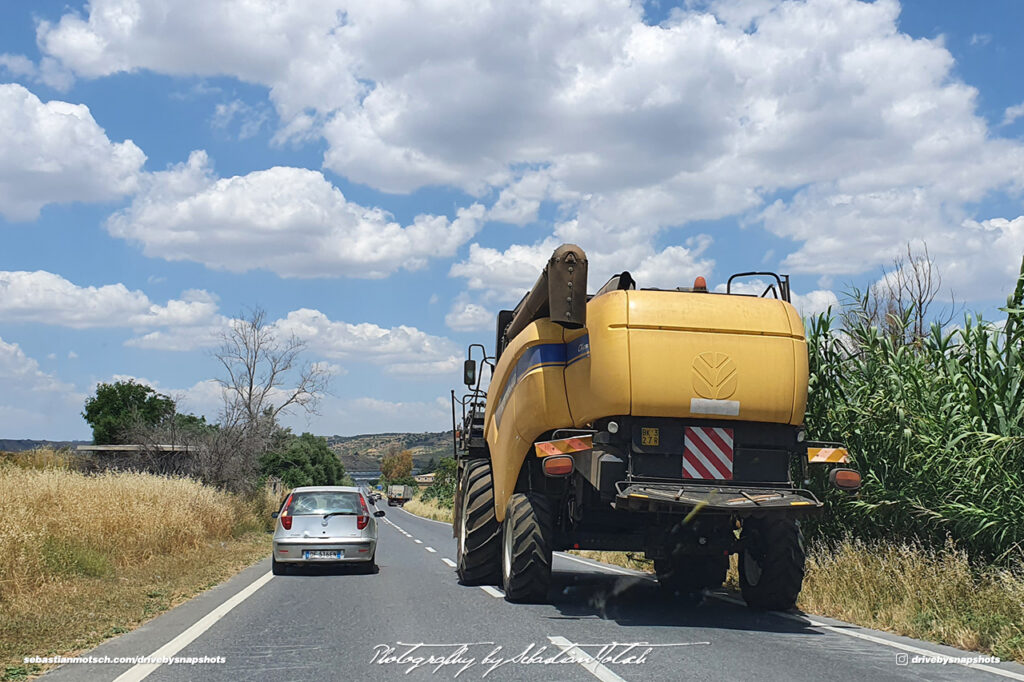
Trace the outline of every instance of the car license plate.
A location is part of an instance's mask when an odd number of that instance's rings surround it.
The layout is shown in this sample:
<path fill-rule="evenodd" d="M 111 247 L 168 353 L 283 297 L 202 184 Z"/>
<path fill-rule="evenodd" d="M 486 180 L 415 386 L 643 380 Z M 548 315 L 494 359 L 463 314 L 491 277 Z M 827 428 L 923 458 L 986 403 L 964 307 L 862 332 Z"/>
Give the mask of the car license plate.
<path fill-rule="evenodd" d="M 304 559 L 339 559 L 343 558 L 344 554 L 342 550 L 307 550 L 303 552 Z"/>

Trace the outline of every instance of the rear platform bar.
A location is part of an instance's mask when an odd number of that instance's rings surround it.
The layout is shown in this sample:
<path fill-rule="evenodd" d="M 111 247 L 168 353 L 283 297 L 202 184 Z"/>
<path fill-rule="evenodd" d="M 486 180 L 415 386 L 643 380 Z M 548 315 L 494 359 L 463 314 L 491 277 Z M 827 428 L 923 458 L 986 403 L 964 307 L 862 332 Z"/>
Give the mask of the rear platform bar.
<path fill-rule="evenodd" d="M 812 492 L 803 489 L 787 488 L 764 488 L 745 486 L 715 486 L 690 484 L 644 483 L 621 481 L 616 484 L 617 495 L 612 505 L 615 509 L 632 511 L 670 513 L 687 513 L 695 510 L 700 512 L 744 516 L 760 513 L 794 515 L 807 515 L 820 511 L 823 505 Z"/>

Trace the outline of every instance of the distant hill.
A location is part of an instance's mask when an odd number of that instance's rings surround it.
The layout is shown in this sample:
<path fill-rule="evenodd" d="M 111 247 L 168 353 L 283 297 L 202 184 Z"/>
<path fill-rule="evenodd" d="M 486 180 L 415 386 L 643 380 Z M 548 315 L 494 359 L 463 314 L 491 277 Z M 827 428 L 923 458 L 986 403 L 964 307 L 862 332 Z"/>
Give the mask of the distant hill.
<path fill-rule="evenodd" d="M 91 441 L 59 441 L 16 439 L 0 439 L 0 451 L 13 452 L 17 452 L 39 448 L 56 448 L 68 447 L 73 448 L 78 445 L 91 444 Z"/>
<path fill-rule="evenodd" d="M 374 470 L 379 468 L 380 459 L 385 455 L 392 444 L 401 450 L 408 449 L 412 451 L 415 470 L 424 468 L 431 459 L 438 460 L 443 457 L 452 457 L 452 431 L 435 433 L 386 433 L 349 436 L 327 436 L 328 445 L 336 452 L 347 471 Z"/>
<path fill-rule="evenodd" d="M 414 469 L 424 469 L 429 461 L 452 456 L 452 431 L 436 433 L 391 433 L 367 434 L 352 436 L 326 436 L 329 447 L 336 452 L 347 471 L 378 470 L 380 461 L 393 443 L 399 450 L 410 449 L 413 455 Z M 0 440 L 0 451 L 16 452 L 43 447 L 59 448 L 64 447 L 73 448 L 81 444 L 91 444 L 91 441 Z"/>

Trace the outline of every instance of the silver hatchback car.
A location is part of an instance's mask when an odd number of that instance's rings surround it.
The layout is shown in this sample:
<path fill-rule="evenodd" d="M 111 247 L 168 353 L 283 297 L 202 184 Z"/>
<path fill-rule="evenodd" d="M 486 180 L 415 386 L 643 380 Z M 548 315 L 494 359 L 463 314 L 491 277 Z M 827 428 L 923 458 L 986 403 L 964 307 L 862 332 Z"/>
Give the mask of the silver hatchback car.
<path fill-rule="evenodd" d="M 277 520 L 273 538 L 272 571 L 274 575 L 284 575 L 290 566 L 330 563 L 359 563 L 370 573 L 376 569 L 375 554 L 377 539 L 377 518 L 386 515 L 380 510 L 370 512 L 370 503 L 358 487 L 323 486 L 319 487 L 298 487 L 291 491 L 280 510 L 273 515 Z"/>

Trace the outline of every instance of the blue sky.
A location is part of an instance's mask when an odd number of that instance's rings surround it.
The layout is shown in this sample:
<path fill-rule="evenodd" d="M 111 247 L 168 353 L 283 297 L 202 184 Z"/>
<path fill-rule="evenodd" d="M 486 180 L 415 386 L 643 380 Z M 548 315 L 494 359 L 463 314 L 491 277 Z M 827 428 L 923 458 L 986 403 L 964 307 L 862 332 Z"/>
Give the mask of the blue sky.
<path fill-rule="evenodd" d="M 576 241 L 590 254 L 592 290 L 613 272 L 629 268 L 643 286 L 678 286 L 704 274 L 713 286 L 739 270 L 771 269 L 792 274 L 799 309 L 811 314 L 835 303 L 848 286 L 869 287 L 900 252 L 926 244 L 943 279 L 943 295 L 996 320 L 1024 253 L 1024 84 L 1020 78 L 1024 8 L 1019 2 L 744 0 L 637 3 L 588 0 L 543 4 L 434 2 L 280 2 L 172 0 L 3 3 L 0 27 L 0 438 L 89 438 L 79 411 L 97 382 L 132 376 L 180 399 L 182 409 L 216 418 L 218 395 L 212 350 L 232 316 L 261 306 L 279 331 L 306 340 L 309 360 L 329 363 L 336 377 L 318 416 L 294 415 L 286 423 L 322 434 L 444 429 L 449 423 L 446 395 L 458 380 L 464 345 L 493 339 L 493 313 L 516 302 L 559 242 Z"/>

